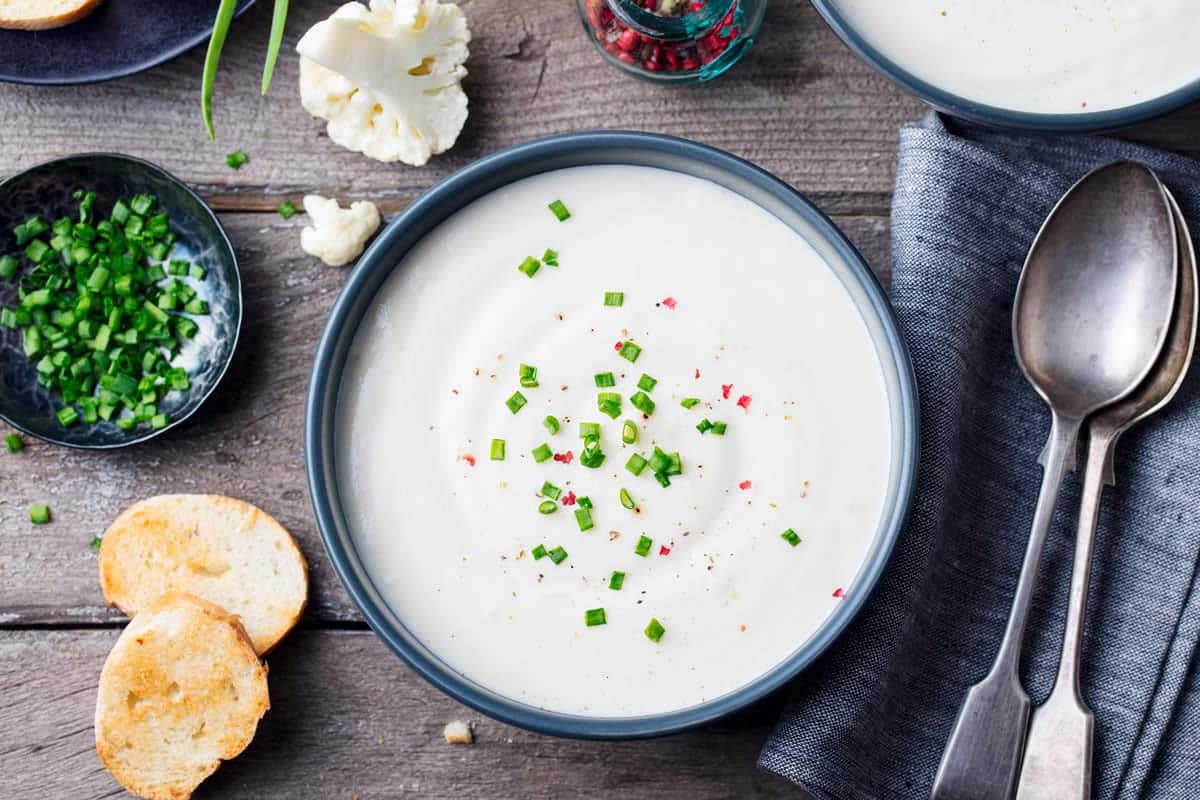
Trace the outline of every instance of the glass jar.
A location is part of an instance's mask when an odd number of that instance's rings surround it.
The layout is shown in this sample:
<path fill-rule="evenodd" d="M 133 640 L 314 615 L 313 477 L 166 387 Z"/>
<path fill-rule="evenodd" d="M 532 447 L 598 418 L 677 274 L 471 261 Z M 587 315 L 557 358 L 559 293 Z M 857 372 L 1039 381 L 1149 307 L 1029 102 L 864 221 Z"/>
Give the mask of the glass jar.
<path fill-rule="evenodd" d="M 764 15 L 767 0 L 576 0 L 583 24 L 593 42 L 609 63 L 636 77 L 662 83 L 687 83 L 708 80 L 721 75 L 740 59 L 749 47 Z"/>

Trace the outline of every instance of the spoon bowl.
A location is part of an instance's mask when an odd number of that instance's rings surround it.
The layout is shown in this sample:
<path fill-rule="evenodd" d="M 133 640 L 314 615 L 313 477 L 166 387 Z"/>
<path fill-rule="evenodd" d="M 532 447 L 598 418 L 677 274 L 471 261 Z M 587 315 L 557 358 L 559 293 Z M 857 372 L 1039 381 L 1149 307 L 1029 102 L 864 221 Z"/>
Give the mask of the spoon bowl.
<path fill-rule="evenodd" d="M 1177 394 L 1185 379 L 1194 353 L 1200 309 L 1200 297 L 1198 293 L 1196 253 L 1181 209 L 1168 189 L 1167 197 L 1173 212 L 1180 255 L 1179 276 L 1175 314 L 1168 338 L 1153 370 L 1137 390 L 1118 402 L 1099 411 L 1090 424 L 1092 431 L 1111 431 L 1112 444 L 1106 451 L 1104 472 L 1106 485 L 1115 485 L 1113 462 L 1116 441 L 1124 431 L 1160 410 Z"/>
<path fill-rule="evenodd" d="M 1165 341 L 1174 305 L 1177 274 L 1177 235 L 1168 198 L 1154 174 L 1139 164 L 1120 162 L 1097 169 L 1076 183 L 1051 213 L 1034 242 L 1017 289 L 1012 330 L 1018 362 L 1030 382 L 1052 408 L 1063 415 L 1078 419 L 1127 395 L 1146 377 Z"/>

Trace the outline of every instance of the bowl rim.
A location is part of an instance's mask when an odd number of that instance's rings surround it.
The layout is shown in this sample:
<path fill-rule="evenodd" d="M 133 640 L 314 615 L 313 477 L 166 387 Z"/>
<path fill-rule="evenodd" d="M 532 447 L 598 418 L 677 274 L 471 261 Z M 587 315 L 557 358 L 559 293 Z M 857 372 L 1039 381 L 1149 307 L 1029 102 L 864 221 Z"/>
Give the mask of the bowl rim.
<path fill-rule="evenodd" d="M 103 71 L 79 75 L 71 75 L 47 77 L 16 74 L 8 71 L 0 71 L 0 82 L 18 85 L 43 86 L 83 86 L 107 82 L 139 74 L 170 62 L 203 43 L 211 37 L 212 30 L 206 28 L 182 41 L 175 46 L 145 58 L 136 63 Z M 257 0 L 240 0 L 234 12 L 234 18 L 240 17 L 254 5 Z"/>
<path fill-rule="evenodd" d="M 703 725 L 749 705 L 783 686 L 827 649 L 860 612 L 890 558 L 911 504 L 916 476 L 918 449 L 916 384 L 910 357 L 886 294 L 860 254 L 825 214 L 791 186 L 747 161 L 710 146 L 666 135 L 629 131 L 586 131 L 551 136 L 512 146 L 471 163 L 434 185 L 399 214 L 361 257 L 336 300 L 315 353 L 305 409 L 304 448 L 309 493 L 321 538 L 337 576 L 373 631 L 413 670 L 448 696 L 495 719 L 539 733 L 583 739 L 632 739 L 672 734 Z M 884 508 L 876 538 L 854 577 L 853 588 L 816 631 L 775 667 L 731 692 L 683 709 L 638 717 L 590 717 L 543 710 L 486 689 L 441 661 L 412 635 L 391 625 L 385 605 L 371 596 L 368 577 L 346 532 L 339 531 L 340 512 L 333 461 L 333 414 L 346 353 L 335 351 L 349 346 L 368 302 L 361 298 L 375 270 L 386 270 L 372 294 L 399 261 L 387 257 L 393 242 L 407 235 L 429 211 L 438 216 L 420 235 L 494 187 L 475 195 L 467 189 L 533 165 L 542 166 L 502 180 L 500 185 L 564 166 L 555 160 L 579 158 L 573 166 L 612 151 L 656 153 L 682 159 L 747 182 L 769 194 L 817 230 L 857 279 L 870 307 L 882 332 L 874 337 L 895 368 L 901 429 L 895 439 L 900 450 L 894 507 Z"/>
<path fill-rule="evenodd" d="M 883 54 L 850 24 L 838 7 L 838 0 L 811 0 L 812 4 L 827 24 L 847 47 L 876 71 L 937 110 L 974 122 L 1001 129 L 1042 133 L 1090 133 L 1107 131 L 1140 123 L 1171 113 L 1200 100 L 1200 76 L 1191 82 L 1160 96 L 1119 108 L 1083 113 L 1052 113 L 1020 111 L 973 101 L 938 87 L 916 76 Z"/>
<path fill-rule="evenodd" d="M 148 428 L 140 435 L 122 442 L 93 444 L 67 441 L 45 436 L 31 430 L 12 418 L 0 407 L 0 420 L 27 435 L 50 444 L 80 450 L 114 450 L 143 443 L 166 433 L 191 418 L 207 401 L 224 378 L 236 355 L 245 314 L 242 278 L 236 252 L 228 235 L 213 209 L 186 183 L 162 167 L 142 158 L 114 152 L 94 151 L 61 156 L 31 166 L 0 180 L 0 196 L 14 183 L 35 171 L 46 168 L 59 167 L 80 159 L 104 159 L 126 163 L 146 172 L 154 173 L 176 185 L 194 200 L 213 223 L 221 237 L 211 245 L 225 248 L 231 259 L 235 281 L 238 310 L 229 354 L 211 382 L 188 412 L 173 419 L 165 426 L 158 429 Z"/>

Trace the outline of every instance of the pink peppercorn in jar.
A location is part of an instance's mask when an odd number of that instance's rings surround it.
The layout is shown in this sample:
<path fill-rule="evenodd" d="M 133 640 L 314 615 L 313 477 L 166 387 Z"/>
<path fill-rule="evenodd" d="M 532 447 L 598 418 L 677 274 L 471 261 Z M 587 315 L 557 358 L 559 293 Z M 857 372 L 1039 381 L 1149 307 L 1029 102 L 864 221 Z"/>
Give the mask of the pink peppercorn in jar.
<path fill-rule="evenodd" d="M 584 26 L 595 44 L 610 63 L 637 77 L 659 82 L 692 82 L 712 79 L 726 71 L 741 58 L 752 42 L 766 9 L 766 0 L 577 0 Z"/>

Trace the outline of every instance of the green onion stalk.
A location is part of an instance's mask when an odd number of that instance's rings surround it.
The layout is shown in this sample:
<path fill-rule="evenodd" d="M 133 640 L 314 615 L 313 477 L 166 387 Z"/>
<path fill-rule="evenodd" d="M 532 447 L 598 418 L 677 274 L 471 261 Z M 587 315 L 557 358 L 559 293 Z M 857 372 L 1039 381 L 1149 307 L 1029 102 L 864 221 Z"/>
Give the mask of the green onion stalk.
<path fill-rule="evenodd" d="M 212 116 L 212 102 L 216 75 L 220 58 L 237 5 L 237 0 L 221 0 L 217 12 L 213 30 L 207 50 L 202 79 L 202 114 L 207 132 L 210 138 L 216 140 Z M 288 0 L 275 0 L 272 23 L 261 85 L 261 93 L 265 96 L 269 88 L 281 46 L 288 10 Z"/>

